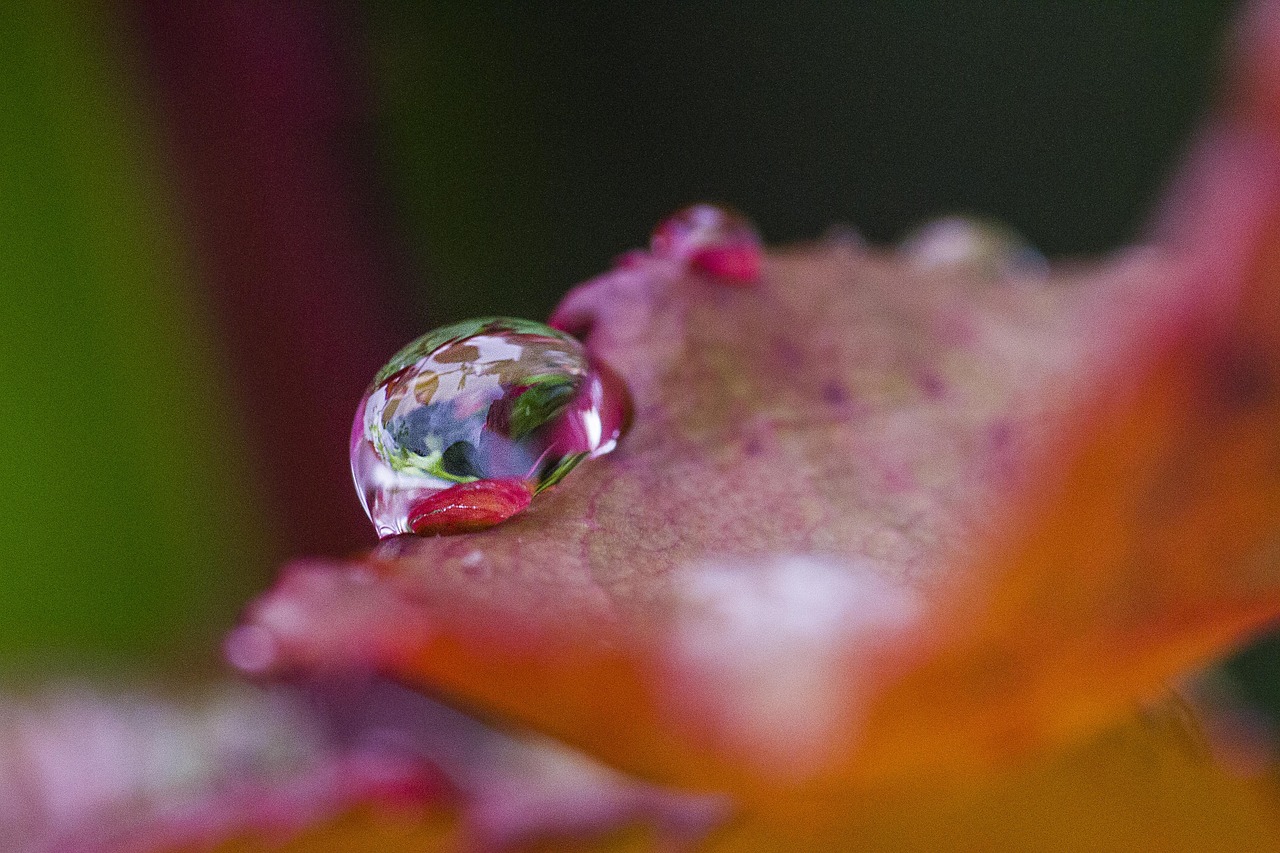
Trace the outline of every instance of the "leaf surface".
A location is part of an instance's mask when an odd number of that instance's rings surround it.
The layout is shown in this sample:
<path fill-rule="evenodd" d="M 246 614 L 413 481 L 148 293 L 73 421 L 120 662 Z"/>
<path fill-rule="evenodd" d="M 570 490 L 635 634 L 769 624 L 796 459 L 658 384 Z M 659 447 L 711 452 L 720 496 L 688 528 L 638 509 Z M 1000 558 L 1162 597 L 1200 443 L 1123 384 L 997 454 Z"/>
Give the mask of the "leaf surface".
<path fill-rule="evenodd" d="M 729 785 L 744 764 L 758 764 L 759 736 L 780 723 L 763 707 L 756 722 L 735 727 L 725 716 L 750 697 L 732 691 L 706 696 L 707 668 L 682 664 L 680 632 L 698 631 L 699 586 L 707 572 L 769 573 L 753 603 L 759 634 L 776 638 L 788 632 L 788 585 L 825 582 L 853 622 L 869 615 L 858 601 L 895 599 L 892 630 L 854 638 L 837 622 L 791 646 L 793 656 L 839 648 L 815 683 L 863 671 L 822 734 L 833 755 L 849 755 L 850 722 L 898 666 L 904 672 L 868 740 L 879 764 L 848 762 L 841 774 L 966 756 L 979 764 L 1108 719 L 1075 706 L 1053 710 L 1033 694 L 1092 683 L 1081 705 L 1097 698 L 1110 711 L 1158 689 L 1160 680 L 1201 661 L 1278 611 L 1275 567 L 1260 557 L 1277 518 L 1268 418 L 1274 402 L 1212 408 L 1224 358 L 1254 358 L 1247 369 L 1269 370 L 1269 355 L 1231 355 L 1241 336 L 1225 328 L 1211 350 L 1184 295 L 1196 291 L 1188 267 L 1155 250 L 1050 278 L 987 277 L 834 246 L 771 255 L 755 288 L 728 288 L 657 259 L 613 272 L 570 295 L 556 320 L 588 328 L 587 345 L 628 380 L 636 405 L 635 426 L 615 454 L 585 466 L 508 525 L 466 537 L 389 540 L 361 567 L 319 579 L 302 569 L 252 612 L 249 623 L 271 640 L 271 665 L 375 664 L 560 736 L 643 776 L 688 784 Z M 850 582 L 784 576 L 787 555 L 814 555 Z M 1213 508 L 1250 470 L 1255 488 L 1228 524 Z M 805 776 L 830 763 L 815 743 L 809 768 L 749 768 Z M 732 668 L 732 645 L 749 646 L 751 630 L 739 624 L 721 663 Z M 758 678 L 786 676 L 783 662 Z M 995 559 L 982 547 L 1001 535 Z M 278 610 L 303 617 L 282 625 Z M 1160 490 L 1184 501 L 1153 501 Z"/>
<path fill-rule="evenodd" d="M 551 321 L 582 335 L 590 351 L 624 377 L 635 400 L 635 426 L 613 455 L 584 465 L 519 518 L 485 533 L 438 539 L 394 538 L 355 564 L 295 567 L 252 609 L 235 639 L 259 673 L 373 666 L 571 743 L 644 778 L 769 798 L 781 787 L 806 796 L 1002 767 L 1100 732 L 1164 689 L 1168 679 L 1210 660 L 1280 614 L 1280 226 L 1280 164 L 1273 75 L 1277 27 L 1258 14 L 1248 24 L 1236 106 L 1207 130 L 1170 205 L 1157 242 L 1096 263 L 1041 269 L 850 249 L 846 241 L 769 254 L 754 286 L 728 286 L 675 257 L 645 254 L 570 293 Z"/>

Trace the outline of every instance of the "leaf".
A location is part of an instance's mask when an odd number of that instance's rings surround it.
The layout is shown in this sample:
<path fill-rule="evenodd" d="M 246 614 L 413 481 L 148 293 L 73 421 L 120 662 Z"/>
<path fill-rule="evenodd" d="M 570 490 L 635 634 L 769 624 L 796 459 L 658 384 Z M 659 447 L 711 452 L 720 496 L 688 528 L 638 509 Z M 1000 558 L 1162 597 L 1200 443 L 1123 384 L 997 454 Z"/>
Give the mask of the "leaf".
<path fill-rule="evenodd" d="M 1112 727 L 1089 742 L 993 779 L 971 780 L 957 788 L 916 787 L 871 793 L 852 802 L 790 803 L 730 824 L 705 848 L 712 853 L 787 850 L 973 850 L 1100 851 L 1254 851 L 1270 847 L 1279 830 L 1273 789 L 1222 774 L 1188 725 L 1181 707 L 1169 703 Z"/>
<path fill-rule="evenodd" d="M 213 848 L 218 853 L 285 853 L 289 851 L 325 851 L 329 853 L 381 853 L 398 850 L 431 853 L 458 849 L 454 815 L 448 812 L 430 812 L 425 816 L 416 812 L 390 812 L 365 809 L 356 810 L 337 819 L 320 824 L 282 843 L 281 839 L 252 836 L 230 840 Z"/>
<path fill-rule="evenodd" d="M 187 695 L 167 695 L 143 689 L 105 691 L 81 685 L 49 685 L 33 696 L 8 696 L 0 706 L 0 738 L 5 743 L 0 769 L 0 850 L 59 850 L 99 853 L 197 847 L 227 838 L 249 834 L 285 837 L 312 823 L 326 821 L 357 804 L 376 801 L 443 805 L 446 792 L 439 773 L 414 757 L 342 744 L 298 692 L 285 690 L 263 691 L 243 685 L 216 684 Z"/>
<path fill-rule="evenodd" d="M 80 685 L 49 686 L 35 696 L 9 697 L 0 706 L 0 850 L 124 853 L 178 849 L 259 849 L 287 843 L 298 849 L 384 849 L 381 844 L 420 845 L 497 849 L 554 839 L 598 840 L 628 826 L 635 831 L 622 835 L 678 841 L 701 836 L 727 812 L 724 798 L 687 796 L 637 783 L 543 738 L 506 733 L 399 686 L 367 678 L 264 691 L 241 685 L 215 684 L 183 697 L 141 689 L 109 692 Z"/>
<path fill-rule="evenodd" d="M 1135 315 L 1150 324 L 1138 294 L 1165 291 L 1181 270 L 1153 254 L 1131 256 L 1088 271 L 1046 279 L 974 277 L 954 268 L 924 269 L 907 258 L 849 252 L 839 245 L 773 255 L 754 289 L 730 289 L 657 260 L 611 273 L 568 297 L 560 322 L 590 321 L 589 348 L 626 377 L 636 403 L 635 426 L 615 454 L 581 469 L 536 501 L 526 517 L 468 538 L 388 540 L 367 564 L 380 578 L 372 587 L 334 579 L 323 598 L 300 593 L 287 579 L 249 617 L 279 643 L 277 666 L 322 664 L 338 644 L 349 654 L 475 701 L 650 778 L 715 787 L 748 785 L 760 770 L 758 739 L 701 725 L 745 701 L 741 692 L 698 695 L 712 680 L 704 670 L 683 671 L 670 650 L 703 572 L 787 572 L 778 555 L 818 554 L 850 583 L 830 586 L 855 620 L 867 585 L 913 614 L 879 653 L 900 655 L 936 628 L 945 603 L 984 572 L 968 568 L 980 537 L 1031 476 L 1023 461 L 1030 449 L 1048 447 L 1051 426 L 1083 411 L 1082 387 L 1102 383 L 1109 361 L 1132 357 L 1126 342 Z M 864 657 L 867 649 L 830 630 L 789 649 L 797 660 L 828 647 L 843 647 L 835 658 Z M 769 637 L 786 630 L 784 607 L 765 583 L 756 610 Z M 765 767 L 765 775 L 805 776 L 827 759 L 815 754 L 811 771 Z M 864 682 L 840 701 L 852 708 L 875 689 Z M 931 721 L 939 738 L 955 736 L 955 727 L 942 717 Z M 293 624 L 281 626 L 271 612 L 287 603 Z M 831 730 L 830 754 L 844 753 L 843 735 Z M 853 663 L 833 659 L 826 681 Z M 1017 710 L 1011 703 L 990 709 L 997 717 Z M 761 730 L 774 730 L 778 720 L 760 719 Z"/>
<path fill-rule="evenodd" d="M 1237 107 L 1208 130 L 1162 224 L 1160 242 L 1093 264 L 1029 271 L 1004 263 L 925 264 L 918 255 L 852 251 L 847 242 L 782 251 L 766 258 L 754 286 L 728 286 L 668 254 L 642 255 L 568 295 L 552 322 L 583 334 L 590 351 L 626 379 L 635 400 L 635 426 L 612 456 L 583 465 L 521 517 L 488 532 L 457 538 L 388 540 L 358 565 L 291 570 L 249 613 L 243 632 L 263 650 L 248 669 L 274 673 L 372 665 L 534 729 L 549 732 L 643 778 L 740 794 L 757 814 L 778 816 L 817 801 L 824 828 L 840 827 L 838 804 L 901 784 L 922 785 L 1022 763 L 1091 739 L 1162 691 L 1169 678 L 1209 661 L 1280 613 L 1280 162 L 1274 79 L 1263 74 L 1280 54 L 1280 29 L 1259 12 L 1250 22 Z"/>

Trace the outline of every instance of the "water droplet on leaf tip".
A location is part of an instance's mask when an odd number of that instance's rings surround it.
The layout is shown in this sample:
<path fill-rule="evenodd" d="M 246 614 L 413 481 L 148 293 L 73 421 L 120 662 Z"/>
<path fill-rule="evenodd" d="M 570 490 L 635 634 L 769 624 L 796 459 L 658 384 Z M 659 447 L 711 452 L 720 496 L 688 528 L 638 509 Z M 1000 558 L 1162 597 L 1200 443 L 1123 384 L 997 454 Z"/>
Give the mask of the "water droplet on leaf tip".
<path fill-rule="evenodd" d="M 380 538 L 409 532 L 424 535 L 469 532 L 488 528 L 526 509 L 534 495 L 562 479 L 581 460 L 611 451 L 628 424 L 629 404 L 625 386 L 611 370 L 590 358 L 579 342 L 566 333 L 532 321 L 498 317 L 469 320 L 429 332 L 405 347 L 380 371 L 358 407 L 351 437 L 351 465 L 359 497 Z"/>
<path fill-rule="evenodd" d="M 651 236 L 651 251 L 656 256 L 681 262 L 717 281 L 728 284 L 751 284 L 759 278 L 763 261 L 763 246 L 759 234 L 747 218 L 729 208 L 710 204 L 698 204 L 682 209 L 661 223 Z"/>
<path fill-rule="evenodd" d="M 920 267 L 928 269 L 945 268 L 961 269 L 991 278 L 1000 278 L 1008 275 L 1039 276 L 1047 272 L 1048 264 L 1043 255 L 1013 229 L 999 222 L 967 216 L 947 216 L 926 223 L 908 234 L 900 243 L 899 250 Z"/>

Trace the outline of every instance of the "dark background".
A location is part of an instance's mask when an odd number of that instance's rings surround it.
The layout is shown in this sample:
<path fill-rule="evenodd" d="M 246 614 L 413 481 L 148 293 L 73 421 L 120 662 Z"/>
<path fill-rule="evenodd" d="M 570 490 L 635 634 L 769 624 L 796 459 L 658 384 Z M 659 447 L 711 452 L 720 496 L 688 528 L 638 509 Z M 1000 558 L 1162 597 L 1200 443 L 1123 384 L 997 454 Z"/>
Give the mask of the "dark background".
<path fill-rule="evenodd" d="M 853 224 L 875 242 L 891 241 L 922 220 L 949 211 L 977 212 L 1007 221 L 1049 255 L 1102 252 L 1133 238 L 1210 92 L 1231 3 L 1217 2 L 1148 4 L 994 2 L 530 4 L 479 2 L 448 11 L 409 1 L 366 4 L 355 23 L 366 43 L 374 94 L 376 142 L 416 273 L 430 282 L 432 314 L 448 318 L 492 311 L 545 313 L 567 285 L 601 271 L 613 254 L 639 244 L 662 215 L 693 200 L 725 200 L 752 216 L 772 243 L 815 238 L 833 221 Z"/>

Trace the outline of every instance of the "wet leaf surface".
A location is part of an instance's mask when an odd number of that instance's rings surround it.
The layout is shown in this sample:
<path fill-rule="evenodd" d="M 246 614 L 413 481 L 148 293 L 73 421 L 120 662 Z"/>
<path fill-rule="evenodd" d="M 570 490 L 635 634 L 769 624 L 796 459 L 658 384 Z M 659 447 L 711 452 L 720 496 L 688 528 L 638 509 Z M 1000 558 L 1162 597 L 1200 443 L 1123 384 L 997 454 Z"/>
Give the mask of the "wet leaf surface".
<path fill-rule="evenodd" d="M 374 667 L 515 724 L 550 733 L 642 778 L 740 795 L 749 832 L 726 835 L 725 849 L 782 849 L 797 837 L 819 846 L 880 836 L 923 847 L 1000 829 L 1076 849 L 1083 816 L 1102 812 L 1100 838 L 1117 849 L 1165 826 L 1173 839 L 1275 837 L 1271 808 L 1203 763 L 1178 759 L 1164 728 L 1115 729 L 1180 675 L 1212 660 L 1280 615 L 1280 131 L 1274 110 L 1280 17 L 1260 4 L 1246 20 L 1233 100 L 1199 138 L 1150 244 L 1094 263 L 1029 268 L 990 257 L 1002 242 L 976 241 L 982 258 L 875 252 L 845 240 L 771 253 L 747 287 L 679 257 L 631 253 L 621 267 L 571 292 L 552 318 L 627 381 L 635 402 L 635 425 L 611 457 L 590 462 L 513 521 L 480 534 L 432 539 L 397 537 L 354 562 L 292 566 L 231 639 L 232 660 L 260 675 Z M 1189 804 L 1221 798 L 1220 818 L 1194 827 Z"/>
<path fill-rule="evenodd" d="M 696 784 L 727 785 L 745 762 L 751 775 L 803 778 L 849 752 L 858 720 L 884 684 L 901 677 L 881 727 L 863 736 L 879 756 L 845 761 L 839 775 L 894 771 L 894 763 L 987 764 L 1106 721 L 1110 713 L 1158 690 L 1162 679 L 1203 660 L 1277 611 L 1274 567 L 1262 556 L 1277 486 L 1256 463 L 1269 449 L 1268 404 L 1211 407 L 1223 351 L 1239 339 L 1230 325 L 1218 330 L 1219 351 L 1205 351 L 1192 266 L 1162 250 L 1135 251 L 1097 266 L 1046 277 L 986 276 L 835 245 L 772 255 L 754 288 L 730 288 L 657 258 L 615 271 L 571 294 L 553 321 L 586 330 L 587 346 L 626 378 L 636 403 L 635 426 L 613 456 L 589 464 L 517 520 L 472 537 L 390 539 L 359 567 L 298 568 L 250 612 L 248 631 L 263 643 L 266 669 L 372 664 L 472 700 L 652 778 Z M 868 585 L 912 616 L 896 619 L 891 642 L 851 642 L 843 626 L 804 635 L 792 657 L 833 649 L 824 681 L 839 683 L 847 670 L 863 673 L 835 703 L 806 767 L 760 768 L 756 736 L 720 726 L 724 708 L 749 717 L 741 691 L 707 695 L 708 671 L 680 669 L 678 632 L 691 629 L 689 588 L 710 566 L 752 577 L 754 565 L 808 555 L 820 557 L 852 582 L 831 591 L 856 622 Z M 787 586 L 813 579 L 783 579 L 752 604 L 762 636 L 785 634 Z M 1211 503 L 1256 470 L 1253 511 L 1223 523 Z M 1031 695 L 1088 684 L 1075 707 L 1048 710 Z M 748 655 L 752 629 L 744 622 L 721 660 L 731 669 L 734 643 Z M 1256 444 L 1252 457 L 1213 443 L 1238 435 Z M 762 706 L 753 725 L 767 733 L 780 723 Z M 786 665 L 760 668 L 757 679 L 787 678 Z M 1235 543 L 1215 561 L 1205 550 Z M 1256 572 L 1237 571 L 1253 555 Z"/>

